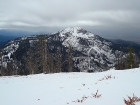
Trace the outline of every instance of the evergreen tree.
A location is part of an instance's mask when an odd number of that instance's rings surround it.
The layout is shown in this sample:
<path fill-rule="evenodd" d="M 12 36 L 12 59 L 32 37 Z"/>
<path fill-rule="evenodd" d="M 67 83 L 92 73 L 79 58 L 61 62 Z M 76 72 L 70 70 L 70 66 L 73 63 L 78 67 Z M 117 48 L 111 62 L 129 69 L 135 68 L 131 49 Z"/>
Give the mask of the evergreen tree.
<path fill-rule="evenodd" d="M 7 68 L 6 70 L 7 63 L 3 63 L 3 58 L 2 57 L 3 53 L 0 49 L 0 57 L 1 61 L 0 70 L 0 75 L 5 76 L 3 75 L 7 75 Z"/>
<path fill-rule="evenodd" d="M 26 73 L 29 74 L 34 74 L 38 73 L 38 68 L 37 59 L 36 52 L 32 50 L 34 49 L 30 48 L 26 55 L 27 56 L 24 56 L 25 63 Z"/>
<path fill-rule="evenodd" d="M 0 77 L 2 74 L 2 53 L 0 49 L 0 57 L 1 61 L 0 65 L 1 63 L 0 70 Z"/>
<path fill-rule="evenodd" d="M 129 68 L 129 69 L 134 67 L 134 59 L 132 46 L 130 46 L 129 49 L 129 53 L 127 59 L 127 68 Z"/>
<path fill-rule="evenodd" d="M 14 75 L 14 71 L 13 62 L 12 60 L 11 62 L 7 63 L 6 72 L 6 74 L 7 76 Z"/>
<path fill-rule="evenodd" d="M 57 53 L 56 66 L 56 72 L 61 72 L 62 61 L 60 48 L 58 48 Z"/>
<path fill-rule="evenodd" d="M 54 65 L 54 59 L 52 54 L 50 53 L 48 53 L 48 58 L 47 63 L 48 61 L 48 66 L 49 72 L 47 73 L 54 73 L 55 72 Z"/>
<path fill-rule="evenodd" d="M 40 56 L 40 66 L 43 72 L 46 73 L 47 71 L 46 72 L 47 66 L 47 53 L 46 46 L 47 48 L 46 43 L 46 39 L 45 35 L 42 35 L 38 37 L 39 43 L 39 47 L 38 45 L 39 49 L 40 54 L 39 52 Z"/>
<path fill-rule="evenodd" d="M 73 70 L 73 62 L 72 57 L 73 59 L 72 52 L 72 47 L 69 43 L 68 56 L 68 72 L 72 72 Z"/>

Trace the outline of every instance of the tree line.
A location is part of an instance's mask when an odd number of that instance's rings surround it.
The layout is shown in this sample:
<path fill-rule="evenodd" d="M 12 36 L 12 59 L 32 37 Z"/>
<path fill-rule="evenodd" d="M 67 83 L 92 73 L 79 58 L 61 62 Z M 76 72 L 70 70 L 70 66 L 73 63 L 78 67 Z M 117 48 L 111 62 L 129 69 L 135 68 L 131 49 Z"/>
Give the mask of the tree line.
<path fill-rule="evenodd" d="M 25 43 L 19 46 L 20 51 L 16 54 L 17 53 L 13 53 L 10 57 L 14 59 L 12 61 L 7 63 L 7 67 L 5 67 L 1 66 L 0 71 L 0 75 L 26 75 L 31 74 L 46 73 L 46 74 L 50 73 L 67 72 L 71 72 L 76 71 L 74 68 L 74 62 L 72 58 L 73 58 L 72 49 L 72 47 L 69 43 L 69 46 L 65 55 L 63 54 L 62 53 L 61 48 L 59 47 L 56 48 L 56 52 L 55 53 L 51 53 L 51 49 L 50 49 L 45 35 L 41 35 L 37 37 L 37 41 L 34 41 L 34 42 L 30 44 L 28 40 L 26 43 L 25 45 Z M 1 55 L 0 58 L 2 55 L 1 53 Z"/>
<path fill-rule="evenodd" d="M 0 75 L 6 76 L 11 75 L 23 75 L 34 74 L 43 73 L 47 74 L 50 73 L 69 72 L 80 71 L 74 67 L 73 54 L 73 50 L 72 46 L 68 43 L 68 48 L 65 50 L 61 50 L 63 49 L 59 46 L 57 46 L 57 47 L 54 45 L 57 48 L 52 49 L 52 47 L 51 49 L 49 43 L 45 35 L 39 35 L 41 36 L 37 36 L 37 40 L 30 43 L 29 40 L 26 40 L 21 43 L 20 44 L 18 50 L 11 55 L 12 60 L 6 64 L 2 64 L 3 61 L 2 56 L 2 51 L 0 51 L 0 57 L 2 66 L 1 64 L 0 67 Z M 139 63 L 140 63 L 138 55 L 137 55 L 133 52 L 133 48 L 134 47 L 130 46 L 126 55 L 125 53 L 125 58 L 123 54 L 124 53 L 116 55 L 116 66 L 115 66 L 117 70 L 129 69 L 132 68 L 139 67 Z M 55 44 L 58 45 L 58 43 Z M 55 49 L 55 51 L 53 50 Z M 64 52 L 65 51 L 67 52 Z"/>
<path fill-rule="evenodd" d="M 139 55 L 135 53 L 134 54 L 133 47 L 131 46 L 129 46 L 128 50 L 128 54 L 127 52 L 126 57 L 123 57 L 123 55 L 119 56 L 118 55 L 116 62 L 117 60 L 116 64 L 116 68 L 117 70 L 121 70 L 135 68 L 139 67 L 140 61 Z"/>

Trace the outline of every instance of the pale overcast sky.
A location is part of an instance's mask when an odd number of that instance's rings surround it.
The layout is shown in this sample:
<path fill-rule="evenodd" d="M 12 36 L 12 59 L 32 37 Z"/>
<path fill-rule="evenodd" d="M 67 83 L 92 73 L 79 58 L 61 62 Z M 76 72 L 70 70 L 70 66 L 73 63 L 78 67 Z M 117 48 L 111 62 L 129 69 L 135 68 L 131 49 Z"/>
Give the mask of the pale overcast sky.
<path fill-rule="evenodd" d="M 79 26 L 84 28 L 89 31 L 93 32 L 93 33 L 102 35 L 121 36 L 131 36 L 132 34 L 137 37 L 140 36 L 140 0 L 0 0 L 0 29 L 11 29 L 33 31 L 38 32 L 36 31 L 43 32 L 56 32 L 65 28 L 70 27 Z"/>

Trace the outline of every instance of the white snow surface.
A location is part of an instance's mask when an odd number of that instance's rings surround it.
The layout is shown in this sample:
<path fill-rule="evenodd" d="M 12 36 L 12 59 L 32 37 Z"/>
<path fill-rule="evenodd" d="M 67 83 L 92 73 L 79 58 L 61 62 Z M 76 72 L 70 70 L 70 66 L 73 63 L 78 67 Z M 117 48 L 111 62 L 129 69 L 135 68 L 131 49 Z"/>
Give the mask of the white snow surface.
<path fill-rule="evenodd" d="M 133 96 L 133 92 L 136 96 L 140 97 L 140 68 L 134 68 L 136 69 L 124 70 L 114 70 L 112 69 L 108 71 L 95 73 L 66 73 L 44 74 L 40 74 L 24 76 L 5 76 L 0 77 L 0 105 L 125 105 L 123 99 L 128 99 L 127 96 Z M 97 98 L 93 98 L 91 94 L 95 94 L 98 89 L 98 94 L 101 94 L 101 97 Z M 81 103 L 77 102 L 78 98 L 80 101 L 84 95 L 88 98 Z M 106 80 L 101 79 L 110 74 L 113 78 Z M 136 105 L 140 105 L 140 102 L 137 102 Z M 103 81 L 98 81 L 101 80 Z"/>

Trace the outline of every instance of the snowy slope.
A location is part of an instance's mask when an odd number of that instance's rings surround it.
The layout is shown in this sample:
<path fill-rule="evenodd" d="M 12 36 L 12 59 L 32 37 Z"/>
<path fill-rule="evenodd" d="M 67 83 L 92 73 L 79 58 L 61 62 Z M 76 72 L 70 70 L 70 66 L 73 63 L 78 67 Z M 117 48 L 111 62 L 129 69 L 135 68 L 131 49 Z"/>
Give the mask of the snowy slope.
<path fill-rule="evenodd" d="M 132 96 L 134 92 L 136 96 L 140 97 L 140 68 L 136 68 L 136 69 L 125 70 L 121 70 L 117 71 L 112 69 L 112 70 L 104 72 L 96 73 L 67 73 L 47 74 L 43 74 L 24 76 L 18 76 L 0 77 L 0 104 L 3 105 L 80 105 L 125 105 L 123 99 L 128 99 L 126 95 Z M 98 91 L 98 95 L 102 94 L 101 95 L 101 97 L 97 98 L 92 97 L 92 94 L 94 94 Z M 76 100 L 81 100 L 83 96 L 88 98 L 86 98 L 82 103 L 80 103 Z M 103 77 L 109 75 L 113 76 L 112 77 L 112 78 L 107 80 Z M 136 105 L 140 105 L 140 102 L 137 102 Z"/>
<path fill-rule="evenodd" d="M 105 39 L 100 37 L 100 36 L 94 34 L 80 27 L 70 27 L 72 28 L 67 28 L 59 32 L 54 34 L 55 35 L 50 35 L 48 39 L 51 43 L 51 40 L 55 41 L 59 41 L 61 42 L 63 46 L 68 47 L 71 45 L 73 49 L 73 52 L 77 51 L 82 53 L 80 54 L 82 55 L 74 56 L 74 58 L 73 58 L 75 62 L 80 62 L 76 65 L 80 70 L 81 71 L 85 71 L 89 70 L 96 71 L 102 71 L 103 69 L 107 69 L 107 67 L 114 66 L 116 62 L 116 54 L 118 51 L 113 50 L 112 47 L 113 43 Z"/>

